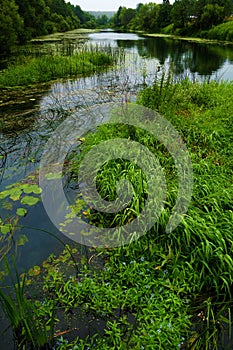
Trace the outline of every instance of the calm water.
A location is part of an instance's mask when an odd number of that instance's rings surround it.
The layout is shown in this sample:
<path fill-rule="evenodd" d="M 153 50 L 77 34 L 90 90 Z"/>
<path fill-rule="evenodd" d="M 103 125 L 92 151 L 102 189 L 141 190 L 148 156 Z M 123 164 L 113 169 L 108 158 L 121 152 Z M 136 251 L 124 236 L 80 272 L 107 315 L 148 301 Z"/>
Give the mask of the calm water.
<path fill-rule="evenodd" d="M 137 94 L 143 86 L 152 84 L 156 74 L 160 75 L 163 66 L 168 67 L 173 61 L 174 67 L 174 73 L 176 77 L 188 77 L 193 80 L 215 79 L 222 80 L 233 80 L 233 47 L 227 46 L 207 45 L 160 38 L 146 38 L 133 34 L 109 32 L 88 34 L 88 45 L 110 46 L 117 50 L 125 50 L 125 65 L 121 62 L 112 70 L 83 79 L 69 80 L 51 85 L 49 91 L 36 98 L 28 98 L 28 103 L 16 103 L 12 108 L 0 107 L 0 157 L 0 191 L 8 185 L 21 180 L 31 174 L 36 174 L 43 148 L 49 136 L 62 120 L 72 113 L 78 118 L 80 111 L 94 104 L 115 101 L 135 100 Z M 17 254 L 18 267 L 20 272 L 40 263 L 52 253 L 59 253 L 62 249 L 61 244 L 47 234 L 37 229 L 44 229 L 56 234 L 66 242 L 70 241 L 56 230 L 48 218 L 40 202 L 30 209 L 26 217 L 20 220 L 20 224 L 30 227 L 22 229 L 16 232 L 16 239 L 22 233 L 27 235 L 29 241 L 23 246 L 17 247 Z M 2 202 L 0 216 L 9 218 L 21 204 L 15 202 L 11 208 Z M 64 50 L 64 42 L 62 48 L 66 53 L 75 52 L 79 44 L 73 41 L 69 44 L 69 50 Z M 43 45 L 32 47 L 30 52 L 36 52 L 49 47 L 50 43 L 44 43 Z M 0 349 L 9 349 L 8 345 L 0 337 Z M 85 120 L 86 126 L 88 122 L 91 131 L 93 123 Z M 12 113 L 18 114 L 13 121 L 11 117 Z M 13 254 L 16 247 L 12 247 Z"/>
<path fill-rule="evenodd" d="M 207 45 L 160 38 L 147 38 L 132 34 L 109 32 L 88 34 L 88 45 L 110 46 L 118 50 L 125 50 L 125 64 L 120 63 L 112 70 L 83 79 L 65 81 L 52 84 L 49 91 L 35 98 L 26 97 L 28 101 L 8 107 L 0 107 L 0 156 L 0 190 L 13 183 L 21 180 L 38 169 L 40 158 L 46 141 L 48 137 L 64 118 L 71 114 L 87 108 L 93 104 L 114 101 L 135 100 L 137 94 L 143 86 L 152 84 L 155 76 L 161 74 L 163 66 L 168 67 L 170 63 L 174 62 L 174 72 L 177 77 L 188 77 L 192 79 L 206 79 L 233 80 L 233 47 L 227 46 Z M 48 235 L 27 229 L 29 242 L 18 250 L 23 257 L 19 265 L 24 269 L 39 263 L 56 249 L 60 250 L 60 245 Z M 38 203 L 35 207 L 31 208 L 28 215 L 20 222 L 25 225 L 38 228 L 47 228 L 56 232 L 44 211 L 42 204 Z M 1 212 L 2 217 L 9 217 L 20 204 L 16 202 L 12 210 L 2 207 Z M 40 51 L 51 51 L 50 43 L 39 44 Z M 80 44 L 67 42 L 70 51 L 74 52 Z M 38 52 L 38 45 L 31 47 L 31 52 Z M 61 49 L 65 52 L 64 43 L 59 43 Z M 13 112 L 17 117 L 11 118 Z M 90 119 L 90 129 L 92 128 Z"/>
<path fill-rule="evenodd" d="M 223 80 L 233 80 L 233 45 L 229 46 L 209 45 L 166 38 L 162 38 L 140 37 L 135 34 L 129 34 L 105 32 L 103 33 L 95 33 L 88 35 L 92 42 L 95 42 L 101 45 L 106 44 L 116 47 L 123 48 L 132 53 L 134 53 L 148 62 L 148 60 L 161 65 L 167 64 L 169 62 L 174 62 L 174 72 L 176 75 L 187 76 L 194 76 L 200 78 L 209 78 Z"/>

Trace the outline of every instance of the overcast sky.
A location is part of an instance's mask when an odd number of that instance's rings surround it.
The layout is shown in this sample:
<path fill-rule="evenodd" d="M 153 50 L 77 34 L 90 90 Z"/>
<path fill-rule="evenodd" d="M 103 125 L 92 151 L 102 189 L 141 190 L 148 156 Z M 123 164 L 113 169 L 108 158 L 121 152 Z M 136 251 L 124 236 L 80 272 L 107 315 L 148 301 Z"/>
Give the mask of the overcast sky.
<path fill-rule="evenodd" d="M 162 0 L 151 1 L 151 0 L 99 0 L 69 0 L 72 4 L 80 6 L 82 10 L 87 11 L 117 11 L 120 6 L 124 6 L 128 8 L 136 8 L 137 4 L 139 3 L 143 3 L 143 4 L 151 2 L 162 3 Z"/>

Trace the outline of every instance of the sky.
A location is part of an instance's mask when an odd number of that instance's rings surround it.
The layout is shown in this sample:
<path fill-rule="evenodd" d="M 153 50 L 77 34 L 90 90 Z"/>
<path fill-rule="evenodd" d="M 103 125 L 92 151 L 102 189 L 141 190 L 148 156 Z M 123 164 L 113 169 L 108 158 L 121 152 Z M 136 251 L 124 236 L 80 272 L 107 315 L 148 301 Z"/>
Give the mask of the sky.
<path fill-rule="evenodd" d="M 120 6 L 124 6 L 128 8 L 136 8 L 137 4 L 139 3 L 143 3 L 143 4 L 151 2 L 162 3 L 162 0 L 150 1 L 152 0 L 100 0 L 70 0 L 68 1 L 74 5 L 79 5 L 83 11 L 117 11 Z"/>

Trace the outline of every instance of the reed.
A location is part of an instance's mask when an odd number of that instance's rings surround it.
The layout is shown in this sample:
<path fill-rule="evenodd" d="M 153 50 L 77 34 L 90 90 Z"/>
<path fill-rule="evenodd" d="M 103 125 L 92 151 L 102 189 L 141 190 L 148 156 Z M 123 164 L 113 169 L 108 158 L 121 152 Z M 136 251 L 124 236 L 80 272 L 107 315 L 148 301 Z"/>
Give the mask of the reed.
<path fill-rule="evenodd" d="M 50 315 L 50 319 L 48 324 L 44 321 L 38 319 L 36 310 L 35 303 L 25 296 L 25 289 L 26 275 L 21 279 L 18 274 L 15 262 L 14 263 L 15 277 L 12 273 L 12 268 L 6 259 L 6 265 L 12 284 L 12 291 L 6 290 L 5 292 L 3 288 L 0 288 L 0 303 L 3 311 L 11 327 L 17 349 L 27 349 L 31 348 L 36 349 L 50 349 L 52 345 L 53 340 L 55 317 L 55 309 Z"/>
<path fill-rule="evenodd" d="M 74 54 L 69 56 L 64 56 L 52 54 L 39 57 L 25 57 L 22 63 L 10 66 L 5 70 L 0 72 L 0 88 L 23 86 L 32 84 L 48 82 L 54 80 L 64 78 L 72 78 L 80 76 L 86 76 L 94 73 L 98 71 L 102 71 L 108 67 L 113 65 L 123 54 L 119 51 L 110 49 L 107 47 L 91 46 L 93 47 L 81 49 Z"/>

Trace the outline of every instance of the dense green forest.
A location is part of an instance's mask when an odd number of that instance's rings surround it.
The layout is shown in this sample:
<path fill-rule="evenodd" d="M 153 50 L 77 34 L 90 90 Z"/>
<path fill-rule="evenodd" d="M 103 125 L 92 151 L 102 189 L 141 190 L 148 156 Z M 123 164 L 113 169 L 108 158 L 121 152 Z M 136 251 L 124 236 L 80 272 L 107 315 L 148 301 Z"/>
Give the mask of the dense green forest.
<path fill-rule="evenodd" d="M 160 33 L 180 35 L 189 35 L 213 38 L 233 41 L 233 23 L 232 19 L 233 7 L 233 0 L 177 0 L 172 4 L 167 0 L 163 0 L 163 4 L 158 4 L 154 2 L 150 2 L 146 4 L 139 3 L 136 7 L 136 9 L 123 7 L 119 7 L 118 11 L 110 19 L 106 14 L 102 13 L 97 17 L 90 13 L 83 11 L 79 5 L 75 6 L 64 0 L 1 0 L 0 15 L 0 45 L 1 53 L 7 53 L 14 45 L 24 43 L 34 37 L 49 34 L 56 32 L 62 32 L 78 28 L 93 28 L 110 27 L 122 31 L 140 31 L 152 33 Z M 216 30 L 213 29 L 220 24 L 225 24 Z"/>
<path fill-rule="evenodd" d="M 232 20 L 233 4 L 233 0 L 177 0 L 171 5 L 169 0 L 163 0 L 163 4 L 157 4 L 154 2 L 150 2 L 146 4 L 139 3 L 135 9 L 123 7 L 119 7 L 117 12 L 113 18 L 114 28 L 125 31 L 140 31 L 152 33 L 157 33 L 159 32 L 167 34 L 185 35 L 206 36 L 208 31 L 219 24 Z M 224 39 L 233 40 L 233 22 L 231 21 L 231 25 L 228 25 L 228 32 L 231 31 L 230 36 L 229 33 L 223 33 Z"/>
<path fill-rule="evenodd" d="M 66 3 L 65 0 L 1 0 L 0 11 L 0 49 L 1 53 L 7 53 L 16 44 L 24 43 L 34 37 L 49 34 L 56 32 L 62 32 L 82 27 L 89 28 L 96 28 L 97 26 L 104 25 L 107 20 L 105 16 L 101 16 L 97 19 L 89 13 L 82 10 L 79 5 L 75 6 L 70 3 Z"/>

